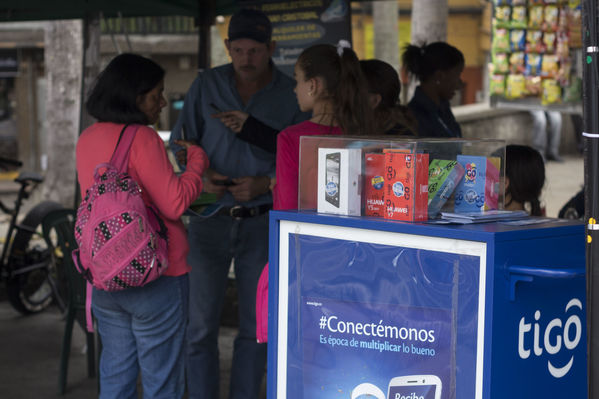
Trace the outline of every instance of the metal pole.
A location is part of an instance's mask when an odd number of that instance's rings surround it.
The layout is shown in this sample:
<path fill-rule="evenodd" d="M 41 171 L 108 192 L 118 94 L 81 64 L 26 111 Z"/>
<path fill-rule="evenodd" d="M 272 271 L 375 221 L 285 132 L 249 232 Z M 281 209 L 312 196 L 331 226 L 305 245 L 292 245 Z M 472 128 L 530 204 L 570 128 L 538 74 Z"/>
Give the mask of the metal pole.
<path fill-rule="evenodd" d="M 583 132 L 585 149 L 584 153 L 585 179 L 585 220 L 588 221 L 586 243 L 587 303 L 587 366 L 587 372 L 589 391 L 589 398 L 596 398 L 599 394 L 599 389 L 596 385 L 599 381 L 599 368 L 595 367 L 594 360 L 599 358 L 599 347 L 597 338 L 599 318 L 599 296 L 594 296 L 594 286 L 599 287 L 599 271 L 595 271 L 596 264 L 599 259 L 599 225 L 597 221 L 599 217 L 599 184 L 597 175 L 599 168 L 599 97 L 598 60 L 599 46 L 597 34 L 597 0 L 585 0 L 582 5 L 583 25 L 582 29 L 584 50 L 583 71 Z"/>
<path fill-rule="evenodd" d="M 198 32 L 199 36 L 198 61 L 198 71 L 202 71 L 211 67 L 211 27 L 214 22 L 215 5 L 213 0 L 198 0 Z"/>

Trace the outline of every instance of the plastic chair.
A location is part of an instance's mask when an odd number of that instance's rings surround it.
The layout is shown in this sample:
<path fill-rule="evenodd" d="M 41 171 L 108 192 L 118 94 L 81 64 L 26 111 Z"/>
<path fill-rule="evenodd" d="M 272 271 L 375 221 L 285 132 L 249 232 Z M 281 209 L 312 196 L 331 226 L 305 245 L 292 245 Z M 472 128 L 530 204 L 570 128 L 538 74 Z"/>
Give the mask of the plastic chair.
<path fill-rule="evenodd" d="M 85 317 L 86 289 L 86 281 L 77 271 L 72 261 L 71 252 L 78 247 L 74 237 L 74 223 L 76 216 L 76 211 L 71 209 L 61 209 L 50 212 L 42 221 L 43 234 L 49 248 L 55 248 L 59 247 L 63 255 L 62 264 L 67 276 L 67 300 L 66 321 L 60 358 L 59 389 L 60 394 L 65 394 L 73 327 L 76 319 L 86 334 L 87 351 L 88 376 L 93 379 L 96 375 L 96 364 L 95 359 L 97 355 L 94 349 L 96 347 L 94 338 L 95 334 L 87 331 Z"/>

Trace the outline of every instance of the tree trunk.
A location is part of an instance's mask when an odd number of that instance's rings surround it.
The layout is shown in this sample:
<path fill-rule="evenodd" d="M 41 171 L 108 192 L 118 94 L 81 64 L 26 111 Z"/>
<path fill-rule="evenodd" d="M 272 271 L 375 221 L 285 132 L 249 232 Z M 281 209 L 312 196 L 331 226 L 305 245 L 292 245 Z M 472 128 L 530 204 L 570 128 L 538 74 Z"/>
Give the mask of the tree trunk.
<path fill-rule="evenodd" d="M 437 41 L 446 41 L 447 35 L 448 0 L 418 0 L 412 2 L 411 29 L 411 43 L 419 45 L 425 42 L 429 43 Z"/>
<path fill-rule="evenodd" d="M 410 43 L 419 46 L 427 42 L 427 44 L 438 41 L 446 41 L 447 35 L 448 5 L 448 0 L 418 0 L 412 2 L 411 27 L 411 38 Z M 415 78 L 402 84 L 402 102 L 407 102 L 412 98 L 416 85 Z"/>
<path fill-rule="evenodd" d="M 79 132 L 80 120 L 82 69 L 82 22 L 78 20 L 48 22 L 45 34 L 45 57 L 47 88 L 47 97 L 46 104 L 47 114 L 45 127 L 48 137 L 48 169 L 42 195 L 44 199 L 51 199 L 59 202 L 68 207 L 72 207 L 75 189 L 75 145 Z"/>
<path fill-rule="evenodd" d="M 395 1 L 373 1 L 374 40 L 375 58 L 388 62 L 391 65 L 397 70 L 399 69 L 398 26 L 399 12 L 398 3 Z"/>
<path fill-rule="evenodd" d="M 81 96 L 81 119 L 79 131 L 82 131 L 95 122 L 95 119 L 87 113 L 84 105 L 96 79 L 100 72 L 100 37 L 101 33 L 100 24 L 100 15 L 96 14 L 84 20 L 83 27 L 83 76 Z"/>

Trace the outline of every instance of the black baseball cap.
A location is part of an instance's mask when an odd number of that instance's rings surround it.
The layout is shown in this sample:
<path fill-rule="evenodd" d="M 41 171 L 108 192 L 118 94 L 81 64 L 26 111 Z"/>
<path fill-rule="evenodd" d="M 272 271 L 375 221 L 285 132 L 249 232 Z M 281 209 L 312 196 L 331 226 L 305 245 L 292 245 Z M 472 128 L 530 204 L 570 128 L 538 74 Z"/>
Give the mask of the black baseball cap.
<path fill-rule="evenodd" d="M 271 23 L 267 16 L 261 11 L 253 9 L 241 9 L 241 10 L 232 15 L 228 29 L 228 39 L 231 41 L 243 38 L 248 38 L 263 43 L 269 43 L 271 39 L 272 29 Z"/>

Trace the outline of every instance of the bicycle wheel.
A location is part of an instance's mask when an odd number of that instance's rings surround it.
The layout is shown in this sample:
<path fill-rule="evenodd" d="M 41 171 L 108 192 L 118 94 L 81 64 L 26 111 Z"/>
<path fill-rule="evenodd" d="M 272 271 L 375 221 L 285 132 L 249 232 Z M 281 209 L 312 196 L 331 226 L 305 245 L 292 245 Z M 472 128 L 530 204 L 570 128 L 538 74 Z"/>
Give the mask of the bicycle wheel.
<path fill-rule="evenodd" d="M 52 254 L 53 248 L 49 248 L 43 238 L 41 231 L 41 223 L 45 215 L 54 210 L 63 209 L 63 205 L 50 201 L 46 201 L 37 205 L 29 211 L 21 223 L 25 229 L 19 229 L 16 233 L 8 255 L 8 264 L 11 275 L 7 283 L 7 294 L 10 304 L 18 311 L 23 314 L 28 314 L 42 311 L 50 305 L 56 292 L 61 291 L 56 289 L 57 285 L 58 275 L 57 265 Z M 31 270 L 19 272 L 31 265 L 40 265 Z"/>

